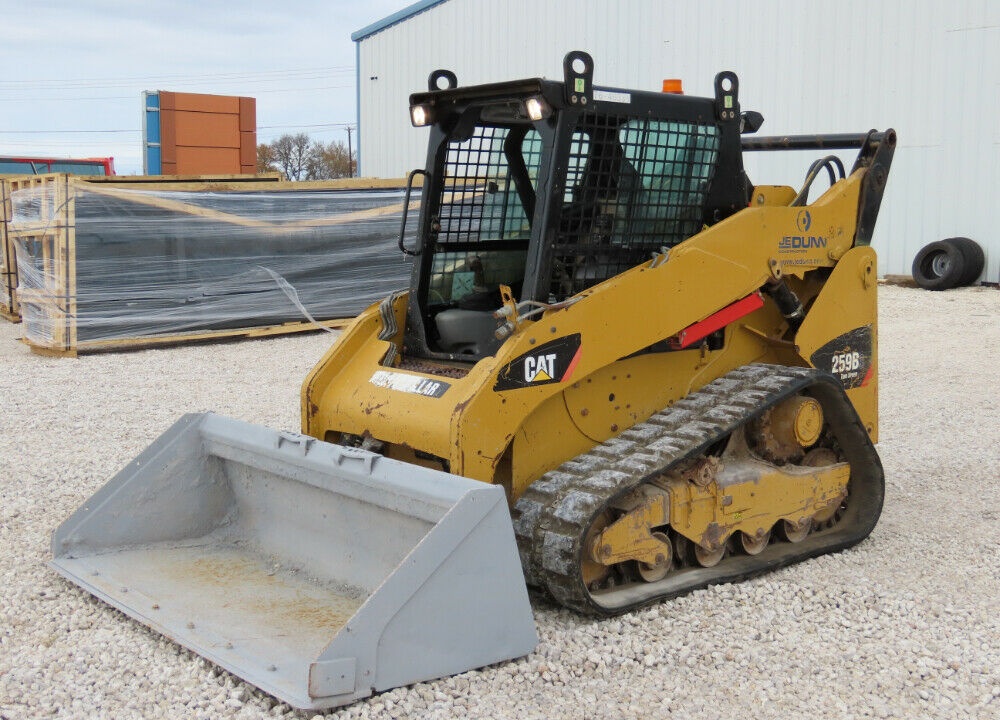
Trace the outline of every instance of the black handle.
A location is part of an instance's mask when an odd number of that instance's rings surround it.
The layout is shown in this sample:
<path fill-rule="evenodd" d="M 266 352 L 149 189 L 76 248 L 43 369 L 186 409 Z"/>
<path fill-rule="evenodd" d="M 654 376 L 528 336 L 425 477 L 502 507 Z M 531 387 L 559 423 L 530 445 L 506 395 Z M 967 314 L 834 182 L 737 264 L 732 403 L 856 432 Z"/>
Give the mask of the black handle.
<path fill-rule="evenodd" d="M 398 243 L 399 250 L 406 255 L 411 256 L 416 256 L 420 254 L 421 250 L 408 250 L 404 244 L 404 240 L 413 181 L 414 177 L 419 174 L 426 177 L 428 174 L 424 169 L 414 169 L 408 175 L 403 207 L 399 238 Z"/>

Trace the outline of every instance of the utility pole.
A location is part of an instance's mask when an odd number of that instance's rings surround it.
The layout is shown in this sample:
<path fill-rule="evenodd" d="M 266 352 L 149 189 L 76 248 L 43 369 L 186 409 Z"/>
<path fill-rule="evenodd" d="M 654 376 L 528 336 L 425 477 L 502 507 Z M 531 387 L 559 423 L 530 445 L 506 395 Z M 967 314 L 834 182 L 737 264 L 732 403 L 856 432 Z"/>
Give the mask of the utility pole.
<path fill-rule="evenodd" d="M 352 128 L 349 124 L 346 128 L 348 139 L 348 165 L 349 177 L 354 177 L 354 166 L 352 149 L 351 136 Z"/>

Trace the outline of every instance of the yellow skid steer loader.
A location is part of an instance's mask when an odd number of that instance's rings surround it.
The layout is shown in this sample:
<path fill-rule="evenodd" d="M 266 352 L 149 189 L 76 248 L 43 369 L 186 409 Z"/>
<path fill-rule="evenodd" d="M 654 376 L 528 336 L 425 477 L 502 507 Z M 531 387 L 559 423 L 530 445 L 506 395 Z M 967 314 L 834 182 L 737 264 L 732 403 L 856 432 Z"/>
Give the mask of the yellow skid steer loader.
<path fill-rule="evenodd" d="M 411 96 L 411 122 L 430 129 L 426 168 L 410 174 L 410 188 L 420 178 L 420 214 L 409 234 L 405 209 L 399 248 L 414 259 L 411 286 L 363 312 L 329 350 L 302 385 L 302 434 L 279 432 L 212 415 L 186 416 L 67 520 L 53 535 L 53 565 L 61 574 L 148 625 L 298 708 L 331 708 L 391 687 L 459 672 L 531 652 L 537 640 L 524 580 L 568 608 L 608 616 L 715 583 L 734 581 L 857 543 L 873 531 L 885 491 L 877 452 L 876 256 L 869 245 L 895 147 L 895 132 L 759 138 L 760 113 L 740 111 L 737 76 L 720 72 L 712 98 L 594 86 L 591 56 L 575 51 L 565 57 L 563 82 L 531 79 L 460 88 L 453 72 L 432 72 L 428 90 Z M 743 169 L 744 151 L 858 149 L 851 172 L 832 154 L 814 161 L 801 188 L 753 185 Z M 830 186 L 810 202 L 812 185 L 825 174 Z"/>

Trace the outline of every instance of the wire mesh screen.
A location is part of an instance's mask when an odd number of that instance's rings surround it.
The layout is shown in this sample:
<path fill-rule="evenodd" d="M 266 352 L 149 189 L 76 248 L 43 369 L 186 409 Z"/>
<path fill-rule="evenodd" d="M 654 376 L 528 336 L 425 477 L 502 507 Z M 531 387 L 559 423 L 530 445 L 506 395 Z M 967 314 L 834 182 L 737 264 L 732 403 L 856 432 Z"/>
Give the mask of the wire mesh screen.
<path fill-rule="evenodd" d="M 608 116 L 584 115 L 573 136 L 553 264 L 551 294 L 560 300 L 639 264 L 661 247 L 672 247 L 699 231 L 702 225 L 703 209 L 718 156 L 719 135 L 714 125 Z"/>
<path fill-rule="evenodd" d="M 430 304 L 455 304 L 472 307 L 479 301 L 490 309 L 496 309 L 501 302 L 496 289 L 500 284 L 509 285 L 518 295 L 524 278 L 528 244 L 531 234 L 530 219 L 521 198 L 524 192 L 534 196 L 541 153 L 541 138 L 536 130 L 515 131 L 508 128 L 483 125 L 477 127 L 470 139 L 450 142 L 447 147 L 446 168 L 438 216 L 439 228 L 429 279 Z M 520 194 L 515 175 L 521 183 Z"/>
<path fill-rule="evenodd" d="M 445 178 L 439 213 L 440 229 L 437 240 L 443 244 L 518 239 L 527 240 L 530 236 L 529 220 L 510 172 L 510 161 L 505 150 L 510 129 L 480 125 L 469 140 L 448 143 Z M 520 143 L 512 143 L 508 150 L 518 163 L 522 157 L 532 186 L 537 176 L 541 145 L 537 132 L 531 129 Z"/>

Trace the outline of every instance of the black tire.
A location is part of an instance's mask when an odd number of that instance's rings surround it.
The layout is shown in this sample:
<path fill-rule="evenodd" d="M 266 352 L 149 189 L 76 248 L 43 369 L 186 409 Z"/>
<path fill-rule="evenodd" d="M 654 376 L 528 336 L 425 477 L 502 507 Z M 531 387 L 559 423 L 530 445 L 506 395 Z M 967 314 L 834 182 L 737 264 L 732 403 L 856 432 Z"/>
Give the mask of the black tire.
<path fill-rule="evenodd" d="M 947 241 L 936 241 L 925 246 L 917 253 L 912 266 L 912 275 L 917 284 L 921 287 L 928 290 L 944 290 L 956 287 L 965 275 L 965 263 L 964 254 L 958 246 Z"/>
<path fill-rule="evenodd" d="M 947 238 L 944 242 L 950 243 L 958 248 L 963 255 L 965 271 L 957 286 L 963 287 L 974 283 L 982 274 L 985 264 L 985 257 L 983 249 L 976 241 L 963 237 Z"/>

